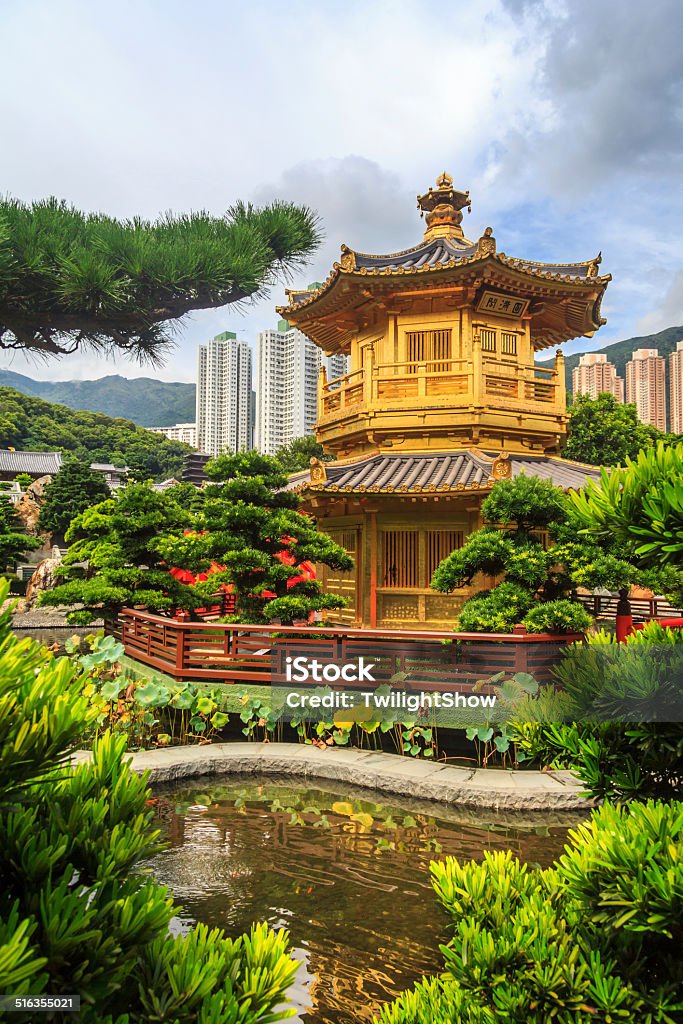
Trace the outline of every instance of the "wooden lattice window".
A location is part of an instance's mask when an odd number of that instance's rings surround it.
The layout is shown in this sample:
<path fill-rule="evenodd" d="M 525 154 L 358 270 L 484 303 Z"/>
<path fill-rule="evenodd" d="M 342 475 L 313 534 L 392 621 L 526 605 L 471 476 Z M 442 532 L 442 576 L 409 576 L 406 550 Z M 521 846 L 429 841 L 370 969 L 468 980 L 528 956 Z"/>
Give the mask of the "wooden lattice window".
<path fill-rule="evenodd" d="M 352 556 L 356 553 L 357 539 L 357 534 L 356 530 L 337 530 L 329 530 L 329 536 L 350 555 Z"/>
<path fill-rule="evenodd" d="M 488 328 L 482 328 L 480 332 L 481 347 L 482 351 L 491 352 L 496 352 L 496 331 Z"/>
<path fill-rule="evenodd" d="M 448 362 L 451 358 L 451 328 L 441 330 L 434 330 L 407 332 L 406 336 L 407 340 L 408 360 L 411 364 L 424 362 L 433 364 L 430 369 L 436 372 L 449 370 Z M 410 372 L 417 372 L 417 367 L 413 366 L 408 368 Z"/>
<path fill-rule="evenodd" d="M 426 559 L 426 580 L 425 585 L 429 586 L 434 572 L 438 565 L 455 550 L 463 546 L 464 540 L 464 535 L 462 531 L 447 530 L 439 531 L 430 531 L 425 531 Z"/>
<path fill-rule="evenodd" d="M 515 333 L 507 332 L 501 332 L 501 351 L 503 355 L 517 355 L 517 336 Z"/>
<path fill-rule="evenodd" d="M 382 537 L 382 586 L 403 589 L 419 588 L 419 531 L 396 530 L 394 531 L 384 531 Z"/>

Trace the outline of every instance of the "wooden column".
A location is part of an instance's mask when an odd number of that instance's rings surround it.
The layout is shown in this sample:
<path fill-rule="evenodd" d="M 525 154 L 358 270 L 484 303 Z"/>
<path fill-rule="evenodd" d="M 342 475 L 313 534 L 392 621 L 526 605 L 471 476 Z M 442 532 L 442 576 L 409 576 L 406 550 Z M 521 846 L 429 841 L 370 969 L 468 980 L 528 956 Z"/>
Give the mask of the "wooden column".
<path fill-rule="evenodd" d="M 559 348 L 556 352 L 554 364 L 556 375 L 555 404 L 562 415 L 566 410 L 566 390 L 565 359 L 564 354 Z"/>
<path fill-rule="evenodd" d="M 473 330 L 472 341 L 472 390 L 473 400 L 475 405 L 481 405 L 483 401 L 484 386 L 483 373 L 483 362 L 482 358 L 481 341 L 477 330 L 476 335 Z"/>
<path fill-rule="evenodd" d="M 369 610 L 370 616 L 370 628 L 375 628 L 377 624 L 377 564 L 378 560 L 377 541 L 377 513 L 374 511 L 369 513 L 370 572 L 370 606 Z"/>
<path fill-rule="evenodd" d="M 369 345 L 364 349 L 363 366 L 363 400 L 366 405 L 372 403 L 374 389 L 373 387 L 375 363 L 375 354 L 373 345 Z"/>
<path fill-rule="evenodd" d="M 327 383 L 327 374 L 326 367 L 322 365 L 319 371 L 317 389 L 317 404 L 318 418 L 324 415 L 326 411 L 324 405 L 324 400 L 325 390 Z"/>

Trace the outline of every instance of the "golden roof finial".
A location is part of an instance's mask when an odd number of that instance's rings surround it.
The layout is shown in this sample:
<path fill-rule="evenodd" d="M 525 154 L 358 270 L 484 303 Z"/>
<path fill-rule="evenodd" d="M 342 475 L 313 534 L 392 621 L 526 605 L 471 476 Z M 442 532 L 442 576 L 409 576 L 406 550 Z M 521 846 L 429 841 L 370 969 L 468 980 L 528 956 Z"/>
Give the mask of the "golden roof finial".
<path fill-rule="evenodd" d="M 471 213 L 471 205 L 469 192 L 462 192 L 453 188 L 453 177 L 444 170 L 437 179 L 436 188 L 430 187 L 424 195 L 417 197 L 417 205 L 423 217 L 426 213 L 427 229 L 424 236 L 426 242 L 439 237 L 455 237 L 464 239 L 461 223 L 463 218 L 462 209 L 466 206 Z"/>

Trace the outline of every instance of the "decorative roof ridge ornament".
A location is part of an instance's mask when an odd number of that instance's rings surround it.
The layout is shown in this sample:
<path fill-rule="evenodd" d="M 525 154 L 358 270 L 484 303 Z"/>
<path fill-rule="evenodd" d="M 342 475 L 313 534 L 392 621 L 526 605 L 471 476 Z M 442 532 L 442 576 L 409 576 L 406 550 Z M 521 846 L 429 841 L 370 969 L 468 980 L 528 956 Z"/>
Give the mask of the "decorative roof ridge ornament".
<path fill-rule="evenodd" d="M 484 257 L 496 254 L 496 240 L 492 233 L 493 229 L 489 226 L 485 230 L 483 235 L 478 239 L 477 246 L 477 257 Z"/>
<path fill-rule="evenodd" d="M 341 252 L 342 254 L 340 260 L 341 269 L 347 271 L 354 271 L 356 268 L 356 259 L 355 252 L 348 247 L 347 245 L 342 243 L 341 248 Z"/>
<path fill-rule="evenodd" d="M 466 206 L 471 213 L 471 204 L 469 191 L 463 192 L 453 188 L 453 177 L 444 171 L 437 179 L 436 188 L 430 187 L 425 194 L 417 196 L 417 208 L 421 211 L 420 216 L 426 216 L 427 227 L 423 240 L 428 241 L 438 238 L 465 238 L 461 225 L 463 217 L 462 210 Z"/>
<path fill-rule="evenodd" d="M 313 485 L 321 485 L 327 482 L 327 475 L 325 465 L 321 460 L 315 457 L 311 457 L 310 462 L 310 483 Z"/>
<path fill-rule="evenodd" d="M 590 264 L 588 268 L 586 276 L 590 278 L 598 276 L 598 268 L 602 261 L 602 255 L 601 250 L 597 256 Z"/>
<path fill-rule="evenodd" d="M 494 460 L 491 469 L 491 474 L 490 481 L 495 482 L 501 480 L 512 478 L 512 466 L 509 455 L 506 451 L 502 450 Z"/>

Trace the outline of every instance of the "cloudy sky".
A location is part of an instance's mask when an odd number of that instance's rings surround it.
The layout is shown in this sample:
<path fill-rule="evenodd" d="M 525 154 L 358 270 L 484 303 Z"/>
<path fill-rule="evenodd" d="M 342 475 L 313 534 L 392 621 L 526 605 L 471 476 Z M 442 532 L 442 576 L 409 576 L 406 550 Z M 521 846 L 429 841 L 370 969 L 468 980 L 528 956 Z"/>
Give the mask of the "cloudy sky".
<path fill-rule="evenodd" d="M 276 197 L 304 202 L 320 212 L 327 240 L 297 285 L 325 276 L 342 242 L 364 251 L 386 252 L 418 243 L 423 232 L 414 201 L 443 168 L 472 193 L 473 211 L 463 224 L 470 239 L 492 224 L 499 248 L 514 256 L 567 262 L 603 253 L 602 270 L 614 274 L 602 309 L 609 323 L 592 342 L 578 339 L 565 350 L 584 349 L 683 323 L 683 193 L 680 186 L 683 150 L 683 5 L 677 0 L 567 0 L 374 0 L 335 2 L 254 0 L 248 5 L 226 0 L 0 0 L 1 189 L 26 201 L 55 194 L 82 208 L 124 217 L 203 208 L 219 215 L 238 198 L 264 203 Z M 159 374 L 168 380 L 192 380 L 198 343 L 227 328 L 252 341 L 258 331 L 275 323 L 280 286 L 241 315 L 231 308 L 197 313 L 180 327 L 176 352 Z M 46 379 L 90 378 L 116 372 L 133 377 L 150 373 L 134 363 L 74 356 L 46 364 L 1 354 L 0 366 Z"/>

